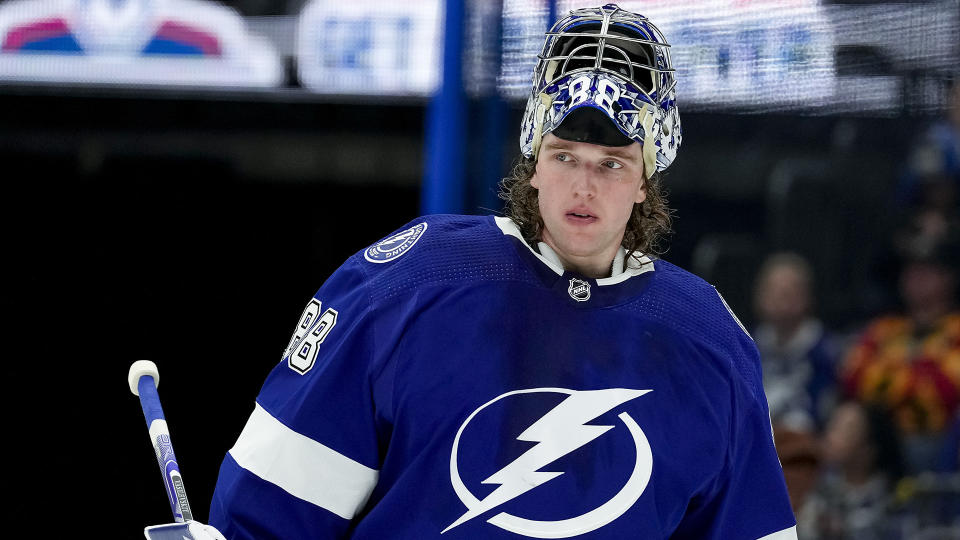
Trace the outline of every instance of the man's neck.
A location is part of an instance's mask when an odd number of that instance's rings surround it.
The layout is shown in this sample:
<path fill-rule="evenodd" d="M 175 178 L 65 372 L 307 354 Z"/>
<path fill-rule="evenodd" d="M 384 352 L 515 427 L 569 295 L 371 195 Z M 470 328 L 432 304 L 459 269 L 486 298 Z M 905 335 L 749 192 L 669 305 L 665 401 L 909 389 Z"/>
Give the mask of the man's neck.
<path fill-rule="evenodd" d="M 538 242 L 537 247 L 541 255 L 563 267 L 566 270 L 575 272 L 587 277 L 598 279 L 615 276 L 623 272 L 625 264 L 624 251 L 621 247 L 617 251 L 606 263 L 594 261 L 586 261 L 570 260 L 562 256 L 548 244 L 545 242 Z"/>

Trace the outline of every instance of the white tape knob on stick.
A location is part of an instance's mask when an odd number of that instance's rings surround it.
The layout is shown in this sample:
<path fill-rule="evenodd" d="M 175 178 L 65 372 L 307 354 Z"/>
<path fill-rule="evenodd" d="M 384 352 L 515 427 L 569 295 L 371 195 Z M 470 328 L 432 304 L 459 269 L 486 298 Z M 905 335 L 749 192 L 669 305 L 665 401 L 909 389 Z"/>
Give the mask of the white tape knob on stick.
<path fill-rule="evenodd" d="M 158 369 L 154 362 L 147 360 L 138 360 L 131 365 L 128 374 L 128 382 L 131 392 L 135 395 L 139 396 L 139 392 L 138 387 L 140 378 L 145 375 L 149 375 L 153 377 L 155 386 L 159 386 L 159 376 Z"/>

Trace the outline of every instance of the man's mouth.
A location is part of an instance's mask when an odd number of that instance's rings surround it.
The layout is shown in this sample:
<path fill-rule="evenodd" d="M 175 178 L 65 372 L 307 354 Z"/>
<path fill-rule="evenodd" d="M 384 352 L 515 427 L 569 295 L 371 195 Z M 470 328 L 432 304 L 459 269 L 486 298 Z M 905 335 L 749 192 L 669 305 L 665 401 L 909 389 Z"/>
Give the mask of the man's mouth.
<path fill-rule="evenodd" d="M 566 217 L 572 221 L 577 222 L 587 223 L 591 223 L 597 220 L 598 218 L 587 210 L 580 209 L 566 213 Z"/>

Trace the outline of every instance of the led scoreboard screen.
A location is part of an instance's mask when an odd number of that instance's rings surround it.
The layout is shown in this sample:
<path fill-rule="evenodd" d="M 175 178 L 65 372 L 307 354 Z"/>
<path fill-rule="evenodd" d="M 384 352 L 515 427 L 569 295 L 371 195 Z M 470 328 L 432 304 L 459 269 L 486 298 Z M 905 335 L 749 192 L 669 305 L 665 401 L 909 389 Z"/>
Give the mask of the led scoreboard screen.
<path fill-rule="evenodd" d="M 211 0 L 15 0 L 0 2 L 0 81 L 7 83 L 76 84 L 146 86 L 194 86 L 212 88 L 278 88 L 284 84 L 283 62 L 291 57 L 300 87 L 317 96 L 431 96 L 439 85 L 443 44 L 443 0 L 396 1 L 392 0 L 310 0 L 300 12 L 275 18 L 270 35 L 235 11 Z M 687 110 L 838 112 L 887 112 L 898 109 L 904 98 L 925 90 L 908 85 L 918 72 L 934 79 L 955 77 L 960 63 L 960 0 L 866 4 L 826 4 L 813 0 L 620 0 L 619 6 L 647 15 L 666 34 L 678 73 L 678 98 Z M 465 88 L 473 95 L 497 91 L 507 99 L 521 101 L 528 90 L 535 58 L 549 23 L 547 0 L 467 0 L 463 57 Z M 557 14 L 598 2 L 557 0 Z M 932 99 L 931 110 L 944 105 Z"/>

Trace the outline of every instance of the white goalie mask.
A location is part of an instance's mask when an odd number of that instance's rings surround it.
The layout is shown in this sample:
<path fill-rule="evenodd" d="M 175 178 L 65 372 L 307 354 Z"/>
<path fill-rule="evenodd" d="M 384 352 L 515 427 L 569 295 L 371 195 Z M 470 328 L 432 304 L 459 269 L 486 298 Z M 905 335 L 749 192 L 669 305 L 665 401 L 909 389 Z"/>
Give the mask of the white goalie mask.
<path fill-rule="evenodd" d="M 546 39 L 534 72 L 532 92 L 528 99 L 522 125 L 520 144 L 524 157 L 536 159 L 543 136 L 551 132 L 562 138 L 612 146 L 625 146 L 634 141 L 643 144 L 644 169 L 647 176 L 666 169 L 674 159 L 681 142 L 681 130 L 675 92 L 676 80 L 670 57 L 669 45 L 660 30 L 644 16 L 621 9 L 613 3 L 602 7 L 574 10 L 556 23 L 546 35 Z"/>

